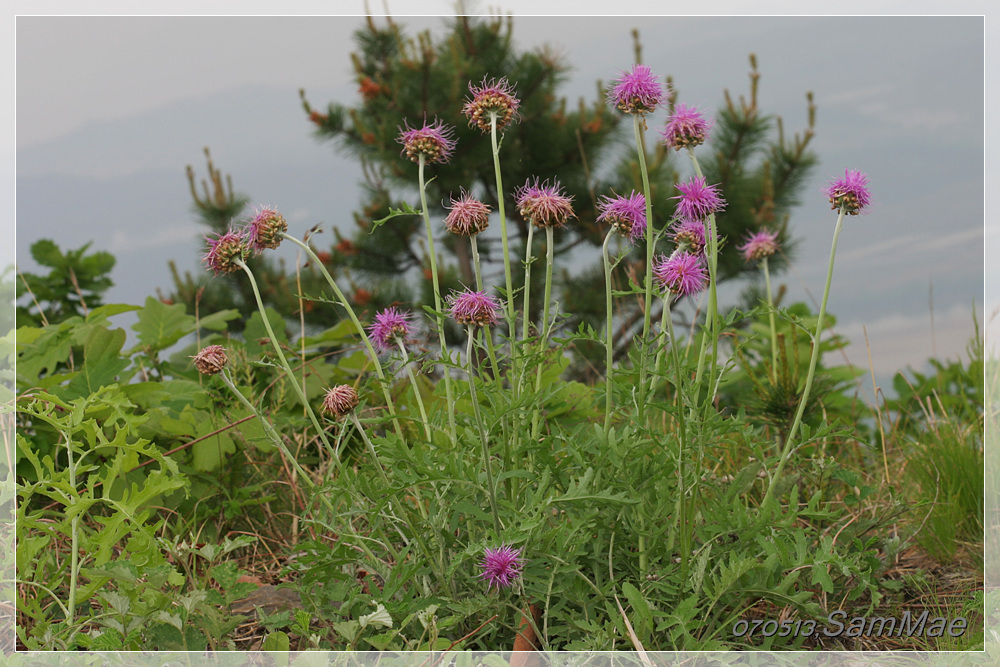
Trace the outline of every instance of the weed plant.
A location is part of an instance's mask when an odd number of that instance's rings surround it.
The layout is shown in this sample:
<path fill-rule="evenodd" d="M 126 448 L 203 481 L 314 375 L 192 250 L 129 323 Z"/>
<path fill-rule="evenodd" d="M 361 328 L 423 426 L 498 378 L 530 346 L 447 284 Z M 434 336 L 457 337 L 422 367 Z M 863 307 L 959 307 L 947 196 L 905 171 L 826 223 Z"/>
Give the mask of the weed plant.
<path fill-rule="evenodd" d="M 540 174 L 517 188 L 517 212 L 532 229 L 523 261 L 508 247 L 503 196 L 493 208 L 468 192 L 456 193 L 445 225 L 431 219 L 424 194 L 427 171 L 455 153 L 451 129 L 439 120 L 405 121 L 398 136 L 420 192 L 420 209 L 407 205 L 372 225 L 376 236 L 401 216 L 420 216 L 425 227 L 435 303 L 422 314 L 393 308 L 363 323 L 328 272 L 325 302 L 349 318 L 318 335 L 290 339 L 283 318 L 264 308 L 242 324 L 243 340 L 225 334 L 234 310 L 194 317 L 151 298 L 143 307 L 101 306 L 56 323 L 18 331 L 18 637 L 24 647 L 52 649 L 207 649 L 492 650 L 516 645 L 547 650 L 663 650 L 852 648 L 852 639 L 800 632 L 840 608 L 860 617 L 881 608 L 898 539 L 891 528 L 903 513 L 891 480 L 872 470 L 871 444 L 843 390 L 853 373 L 823 367 L 821 356 L 841 345 L 826 309 L 839 234 L 871 204 L 868 180 L 849 169 L 826 189 L 833 243 L 821 307 L 775 307 L 766 259 L 778 250 L 777 230 L 762 228 L 739 247 L 767 276 L 767 296 L 749 312 L 720 310 L 715 288 L 721 236 L 714 216 L 726 206 L 725 193 L 704 178 L 696 156 L 711 129 L 698 110 L 670 104 L 670 92 L 646 66 L 623 73 L 608 93 L 609 103 L 632 118 L 642 191 L 603 194 L 606 331 L 563 326 L 570 316 L 552 298 L 554 236 L 576 217 L 554 174 Z M 921 394 L 923 465 L 910 467 L 921 483 L 938 485 L 948 511 L 933 516 L 933 528 L 954 527 L 954 541 L 972 539 L 983 520 L 971 504 L 976 488 L 941 484 L 940 472 L 969 436 L 967 414 L 936 421 L 946 403 Z M 243 274 L 261 304 L 249 259 L 289 241 L 323 269 L 309 238 L 292 237 L 280 212 L 264 207 L 245 223 L 210 239 L 204 263 L 216 274 Z M 488 285 L 477 263 L 475 287 L 440 294 L 433 243 L 445 227 L 478 256 L 475 235 L 492 222 L 502 226 L 504 283 Z M 692 177 L 677 184 L 676 218 L 665 228 L 655 229 L 644 155 L 648 115 L 666 105 L 672 112 L 661 141 L 690 158 Z M 491 147 L 499 192 L 504 128 L 518 120 L 516 86 L 502 78 L 470 84 L 463 110 Z M 274 581 L 290 582 L 293 602 L 246 611 L 245 598 L 259 585 L 241 563 L 268 560 Z M 625 299 L 642 301 L 644 320 L 625 358 L 614 360 L 615 303 Z M 573 346 L 601 347 L 607 353 L 600 383 L 564 380 Z M 139 345 L 124 351 L 125 334 L 107 319 L 126 310 L 136 310 Z M 705 295 L 692 328 L 676 328 L 672 312 Z M 645 256 L 644 276 L 615 275 L 623 257 L 634 251 Z M 264 633 L 243 645 L 237 627 L 252 614 Z M 159 355 L 192 332 L 199 342 L 165 360 Z M 541 315 L 529 312 L 532 288 L 544 292 Z M 544 285 L 531 285 L 530 266 L 544 263 Z M 462 333 L 461 345 L 448 345 L 445 324 Z M 524 288 L 514 288 L 513 274 L 525 267 Z M 535 253 L 531 238 L 545 237 L 545 252 Z M 659 323 L 651 317 L 656 299 L 663 305 Z"/>

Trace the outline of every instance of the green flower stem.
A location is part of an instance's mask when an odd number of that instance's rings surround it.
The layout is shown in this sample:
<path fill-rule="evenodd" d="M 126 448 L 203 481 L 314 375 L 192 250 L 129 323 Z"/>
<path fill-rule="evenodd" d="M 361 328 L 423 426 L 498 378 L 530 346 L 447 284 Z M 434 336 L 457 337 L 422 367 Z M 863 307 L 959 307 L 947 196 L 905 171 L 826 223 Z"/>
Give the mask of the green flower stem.
<path fill-rule="evenodd" d="M 495 382 L 500 382 L 499 366 L 492 338 L 492 332 L 487 330 L 484 334 L 484 338 L 486 342 L 488 354 L 490 360 L 493 373 L 493 378 Z"/>
<path fill-rule="evenodd" d="M 773 500 L 772 493 L 778 482 L 791 452 L 796 433 L 801 423 L 810 392 L 820 351 L 821 337 L 826 309 L 832 280 L 835 257 L 839 234 L 841 230 L 846 208 L 842 204 L 835 228 L 829 261 L 827 277 L 820 309 L 818 316 L 815 333 L 812 337 L 812 352 L 806 380 L 793 423 L 790 429 L 777 467 L 771 479 L 766 493 L 761 503 L 762 512 L 767 511 L 769 502 Z"/>
<path fill-rule="evenodd" d="M 235 264 L 241 267 L 249 278 L 257 303 L 260 312 L 271 343 L 284 370 L 296 394 L 302 402 L 308 415 L 324 445 L 328 449 L 332 449 L 326 435 L 325 429 L 320 424 L 309 402 L 297 380 L 296 376 L 290 367 L 271 326 L 261 299 L 258 287 L 254 277 L 248 266 L 242 260 L 236 259 Z"/>
<path fill-rule="evenodd" d="M 649 390 L 651 394 L 655 391 L 656 376 L 662 376 L 662 366 L 664 359 L 667 341 L 666 338 L 658 349 L 654 366 L 655 373 L 653 378 L 651 378 Z M 661 313 L 661 319 L 659 329 L 661 336 L 666 332 L 667 324 L 667 320 L 670 314 L 670 309 L 669 302 L 671 295 L 669 291 L 665 294 L 664 303 L 664 307 Z M 672 336 L 669 340 L 670 346 L 674 345 Z"/>
<path fill-rule="evenodd" d="M 372 362 L 381 385 L 384 398 L 392 418 L 394 429 L 399 437 L 404 440 L 403 433 L 397 417 L 391 395 L 382 366 L 365 328 L 361 324 L 349 302 L 335 281 L 309 245 L 298 239 L 285 233 L 281 233 L 280 236 L 302 248 L 310 258 L 313 265 L 319 268 L 357 330 Z"/>
<path fill-rule="evenodd" d="M 533 247 L 534 225 L 529 223 L 526 247 L 525 273 L 523 301 L 524 305 L 522 315 L 522 342 L 527 341 L 529 335 L 530 313 L 530 304 L 531 266 L 533 262 Z"/>
<path fill-rule="evenodd" d="M 717 298 L 717 267 L 718 243 L 715 214 L 709 214 L 706 233 L 708 244 L 709 292 L 708 306 L 706 312 L 706 326 L 709 331 L 709 336 L 712 340 L 712 353 L 710 369 L 710 377 L 714 377 L 717 369 L 719 328 Z M 697 405 L 700 397 L 700 391 L 707 340 L 704 336 L 701 343 L 696 373 L 694 405 Z M 692 147 L 688 147 L 687 152 L 697 176 L 704 179 L 704 176 Z M 710 389 L 707 403 L 711 404 L 714 394 Z"/>
<path fill-rule="evenodd" d="M 296 458 L 287 447 L 268 419 L 263 416 L 253 403 L 238 390 L 227 369 L 223 369 L 219 375 L 230 390 L 244 406 L 248 408 L 257 418 L 263 426 L 266 434 L 279 450 L 307 486 L 311 489 L 315 488 L 315 484 L 311 478 L 298 462 Z M 342 466 L 338 456 L 331 446 L 328 451 L 339 469 Z M 332 510 L 332 506 L 328 504 L 328 509 Z M 321 494 L 321 498 L 326 499 Z"/>
<path fill-rule="evenodd" d="M 478 250 L 477 235 L 470 236 L 470 240 L 474 263 L 476 286 L 477 291 L 483 291 L 483 282 L 482 278 L 480 256 Z"/>
<path fill-rule="evenodd" d="M 678 495 L 679 499 L 678 528 L 681 538 L 681 572 L 686 575 L 692 540 L 692 531 L 688 524 L 685 471 L 687 436 L 683 402 L 683 374 L 670 311 L 670 298 L 669 293 L 664 300 L 664 318 L 667 328 L 671 353 L 675 369 L 676 395 L 679 404 L 677 414 L 679 431 L 678 448 Z M 692 507 L 692 517 L 696 515 Z"/>
<path fill-rule="evenodd" d="M 407 350 L 402 338 L 396 337 L 397 344 L 398 344 L 402 354 L 402 365 L 406 368 L 413 390 L 423 424 L 426 438 L 431 443 L 431 436 L 430 425 L 422 398 L 420 392 L 416 377 L 410 364 Z"/>
<path fill-rule="evenodd" d="M 367 435 L 365 430 L 354 412 L 350 412 L 349 415 L 350 420 L 360 434 L 367 447 L 372 456 L 373 465 L 377 468 L 388 490 L 392 486 L 380 462 L 376 451 L 372 442 Z"/>
<path fill-rule="evenodd" d="M 539 350 L 540 354 L 544 356 L 548 348 L 549 322 L 553 268 L 554 262 L 554 231 L 552 226 L 546 226 L 546 270 L 543 315 L 541 324 Z M 532 441 L 537 442 L 540 424 L 540 413 L 539 402 L 536 400 L 536 406 L 533 412 L 532 421 Z M 535 389 L 536 395 L 541 389 L 543 358 L 540 358 L 536 368 Z"/>
<path fill-rule="evenodd" d="M 422 152 L 419 157 L 418 170 L 419 185 L 422 213 L 424 218 L 428 244 L 429 255 L 432 272 L 433 289 L 435 304 L 437 326 L 440 340 L 441 358 L 448 360 L 450 366 L 451 357 L 447 348 L 442 311 L 438 273 L 429 213 L 427 205 L 424 173 L 425 167 L 425 156 Z M 443 375 L 445 384 L 449 430 L 452 442 L 457 445 L 457 431 L 455 417 L 454 397 L 450 374 L 450 368 L 446 365 Z"/>
<path fill-rule="evenodd" d="M 71 558 L 68 603 L 67 625 L 72 626 L 75 612 L 78 582 L 79 558 L 79 549 L 78 545 L 79 535 L 79 521 L 81 512 L 76 512 L 71 520 Z M 67 506 L 67 510 L 78 502 L 76 471 L 76 466 L 73 455 L 73 441 L 69 434 L 61 431 L 63 438 L 66 442 L 67 450 L 67 462 L 71 487 L 73 491 L 71 501 Z"/>
<path fill-rule="evenodd" d="M 638 407 L 638 419 L 640 424 L 644 422 L 648 347 L 648 340 L 651 322 L 653 258 L 656 236 L 653 228 L 652 203 L 648 172 L 644 152 L 643 128 L 644 122 L 640 114 L 633 114 L 634 133 L 640 170 L 642 178 L 645 202 L 647 226 L 646 231 L 646 262 L 644 292 L 644 308 L 643 327 L 639 360 L 640 368 Z"/>
<path fill-rule="evenodd" d="M 768 262 L 768 258 L 764 257 L 762 261 L 762 266 L 765 279 L 766 293 L 767 303 L 769 307 L 769 317 L 772 359 L 772 381 L 776 386 L 777 382 L 777 349 L 776 326 L 771 284 Z"/>
<path fill-rule="evenodd" d="M 487 479 L 489 500 L 496 534 L 500 535 L 502 531 L 498 511 L 496 495 L 496 483 L 493 475 L 487 435 L 482 421 L 475 383 L 475 378 L 472 367 L 473 359 L 472 351 L 475 332 L 475 325 L 469 325 L 467 351 L 468 375 L 472 405 L 478 431 L 480 436 L 483 460 Z"/>
<path fill-rule="evenodd" d="M 490 112 L 492 150 L 493 154 L 499 217 L 501 226 L 501 235 L 507 296 L 507 303 L 508 309 L 507 318 L 510 324 L 512 335 L 512 339 L 515 324 L 514 295 L 508 240 L 505 211 L 504 193 L 499 158 L 499 147 L 496 124 L 497 120 L 497 112 Z"/>
<path fill-rule="evenodd" d="M 605 412 L 604 433 L 606 439 L 609 433 L 611 423 L 612 401 L 613 347 L 613 312 L 612 295 L 611 266 L 608 251 L 609 242 L 615 230 L 611 229 L 606 236 L 602 249 L 606 286 L 606 391 Z"/>

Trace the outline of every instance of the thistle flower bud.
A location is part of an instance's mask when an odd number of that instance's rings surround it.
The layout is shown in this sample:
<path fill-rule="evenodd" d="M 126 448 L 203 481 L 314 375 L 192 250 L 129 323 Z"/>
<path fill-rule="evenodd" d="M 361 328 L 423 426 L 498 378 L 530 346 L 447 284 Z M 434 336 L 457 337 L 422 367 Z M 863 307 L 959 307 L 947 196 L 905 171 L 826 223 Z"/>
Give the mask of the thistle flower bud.
<path fill-rule="evenodd" d="M 192 357 L 195 366 L 199 372 L 205 375 L 214 375 L 220 372 L 226 366 L 228 359 L 226 349 L 220 345 L 211 345 L 204 348 Z"/>
<path fill-rule="evenodd" d="M 679 151 L 683 148 L 695 147 L 704 143 L 707 137 L 710 125 L 703 117 L 696 107 L 688 107 L 683 104 L 678 104 L 662 133 L 663 140 L 666 146 Z"/>
<path fill-rule="evenodd" d="M 472 325 L 479 327 L 495 325 L 499 320 L 501 307 L 498 301 L 484 292 L 474 292 L 469 289 L 464 292 L 452 295 L 449 299 L 450 305 L 450 316 L 459 324 L 467 326 Z"/>
<path fill-rule="evenodd" d="M 709 279 L 704 263 L 700 257 L 684 251 L 677 251 L 668 258 L 660 258 L 659 262 L 654 263 L 653 272 L 654 278 L 664 289 L 681 296 L 687 296 L 695 293 L 707 287 Z"/>
<path fill-rule="evenodd" d="M 515 193 L 518 212 L 527 220 L 536 227 L 541 228 L 551 227 L 558 228 L 564 226 L 570 217 L 576 217 L 573 211 L 571 201 L 572 197 L 568 197 L 562 194 L 560 185 L 557 180 L 550 186 L 547 181 L 540 183 L 536 177 L 533 183 L 530 179 Z"/>
<path fill-rule="evenodd" d="M 280 235 L 286 232 L 288 227 L 285 218 L 275 210 L 265 207 L 257 212 L 245 228 L 246 243 L 253 252 L 259 253 L 266 249 L 276 249 L 280 244 L 282 239 Z"/>
<path fill-rule="evenodd" d="M 843 207 L 847 215 L 857 215 L 863 212 L 870 204 L 871 196 L 868 187 L 868 178 L 860 171 L 845 169 L 845 176 L 835 181 L 829 185 L 825 192 L 830 202 L 832 210 L 838 210 Z"/>
<path fill-rule="evenodd" d="M 455 146 L 456 142 L 452 137 L 453 128 L 444 124 L 442 121 L 435 119 L 434 123 L 428 124 L 425 119 L 423 127 L 416 129 L 410 128 L 408 123 L 404 120 L 405 130 L 400 128 L 400 134 L 397 141 L 405 146 L 402 152 L 413 162 L 418 162 L 423 154 L 426 165 L 438 162 L 447 162 Z"/>
<path fill-rule="evenodd" d="M 520 102 L 514 95 L 513 89 L 505 78 L 488 80 L 484 78 L 480 86 L 475 88 L 470 82 L 469 87 L 472 97 L 463 107 L 462 111 L 469 119 L 470 126 L 477 126 L 484 132 L 491 132 L 491 119 L 494 117 L 497 131 L 501 130 L 515 119 Z"/>
<path fill-rule="evenodd" d="M 661 103 L 666 95 L 664 86 L 659 81 L 647 65 L 635 65 L 631 71 L 623 73 L 615 82 L 607 97 L 609 103 L 626 113 L 637 113 L 643 115 L 654 111 Z"/>
<path fill-rule="evenodd" d="M 645 234 L 647 223 L 645 209 L 645 198 L 643 194 L 633 191 L 630 196 L 604 197 L 598 205 L 599 215 L 596 220 L 607 222 L 623 237 L 634 243 L 643 238 Z"/>
<path fill-rule="evenodd" d="M 240 232 L 231 230 L 220 234 L 214 239 L 205 237 L 210 249 L 203 257 L 203 261 L 210 270 L 215 274 L 236 272 L 241 268 L 236 264 L 237 260 L 243 261 L 248 257 L 249 253 L 245 238 Z"/>
<path fill-rule="evenodd" d="M 489 221 L 490 207 L 484 203 L 474 198 L 463 189 L 459 200 L 452 199 L 448 214 L 444 221 L 446 228 L 452 233 L 462 236 L 473 236 L 485 230 L 488 226 Z"/>
<path fill-rule="evenodd" d="M 349 385 L 338 385 L 329 389 L 324 398 L 322 406 L 323 411 L 337 418 L 340 418 L 350 413 L 356 408 L 360 401 L 359 397 L 355 389 Z"/>
<path fill-rule="evenodd" d="M 777 251 L 778 247 L 777 239 L 778 233 L 774 231 L 763 230 L 750 235 L 746 240 L 744 244 L 738 247 L 747 262 L 756 261 L 763 259 L 772 255 Z"/>

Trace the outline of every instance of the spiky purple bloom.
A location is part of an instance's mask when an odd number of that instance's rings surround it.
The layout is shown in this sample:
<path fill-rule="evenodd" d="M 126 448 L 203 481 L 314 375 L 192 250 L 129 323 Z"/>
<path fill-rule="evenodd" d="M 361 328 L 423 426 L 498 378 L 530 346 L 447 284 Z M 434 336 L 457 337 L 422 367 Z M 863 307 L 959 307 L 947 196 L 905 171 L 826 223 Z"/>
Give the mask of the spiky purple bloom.
<path fill-rule="evenodd" d="M 491 132 L 491 118 L 495 117 L 496 129 L 499 131 L 515 120 L 520 101 L 515 97 L 513 88 L 505 78 L 488 80 L 484 78 L 480 86 L 476 87 L 469 83 L 469 90 L 473 97 L 463 106 L 462 111 L 469 119 L 470 126 L 477 126 L 484 132 Z"/>
<path fill-rule="evenodd" d="M 744 254 L 746 262 L 756 261 L 773 255 L 778 249 L 778 235 L 777 231 L 762 230 L 752 234 L 746 239 L 745 243 L 737 248 Z"/>
<path fill-rule="evenodd" d="M 489 222 L 490 207 L 472 196 L 463 189 L 458 200 L 452 198 L 448 214 L 444 221 L 446 228 L 452 233 L 463 236 L 472 236 L 486 229 Z"/>
<path fill-rule="evenodd" d="M 698 255 L 703 253 L 706 243 L 706 231 L 704 222 L 700 220 L 684 219 L 675 223 L 672 237 L 680 249 Z"/>
<path fill-rule="evenodd" d="M 645 198 L 643 194 L 633 191 L 629 196 L 617 196 L 613 198 L 604 196 L 598 204 L 599 215 L 596 221 L 606 221 L 622 236 L 628 238 L 633 244 L 644 237 L 646 230 L 647 223 L 645 207 Z"/>
<path fill-rule="evenodd" d="M 222 345 L 209 345 L 204 348 L 193 357 L 193 363 L 199 372 L 206 375 L 214 375 L 220 372 L 224 368 L 228 361 L 227 351 Z"/>
<path fill-rule="evenodd" d="M 501 305 L 495 298 L 483 292 L 476 292 L 468 289 L 463 292 L 454 294 L 449 297 L 450 309 L 450 316 L 458 323 L 462 325 L 489 326 L 495 325 L 499 320 Z"/>
<path fill-rule="evenodd" d="M 671 199 L 679 199 L 675 214 L 677 218 L 683 219 L 704 220 L 710 215 L 724 208 L 726 204 L 720 193 L 717 185 L 706 185 L 705 178 L 696 176 L 684 183 L 678 183 L 676 187 L 680 190 L 682 194 Z"/>
<path fill-rule="evenodd" d="M 255 253 L 259 253 L 266 249 L 276 249 L 280 244 L 282 239 L 280 234 L 286 232 L 288 227 L 285 219 L 279 212 L 267 207 L 262 207 L 254 216 L 247 225 L 244 231 L 248 247 Z"/>
<path fill-rule="evenodd" d="M 710 128 L 710 123 L 706 121 L 696 107 L 688 107 L 683 104 L 678 104 L 662 133 L 663 140 L 666 146 L 679 150 L 700 145 L 705 142 Z"/>
<path fill-rule="evenodd" d="M 521 549 L 502 545 L 497 549 L 485 548 L 483 559 L 480 563 L 482 570 L 478 577 L 488 583 L 488 589 L 495 586 L 497 589 L 510 587 L 521 575 L 524 561 L 521 556 Z"/>
<path fill-rule="evenodd" d="M 408 313 L 401 313 L 394 307 L 389 307 L 375 315 L 374 321 L 368 329 L 370 337 L 376 349 L 382 352 L 390 352 L 397 349 L 399 340 L 405 341 L 410 332 L 410 317 Z"/>
<path fill-rule="evenodd" d="M 666 94 L 664 86 L 646 65 L 637 64 L 628 72 L 623 72 L 607 95 L 607 101 L 626 113 L 637 113 L 642 114 L 653 112 L 662 102 Z"/>
<path fill-rule="evenodd" d="M 866 175 L 856 170 L 845 169 L 844 177 L 836 180 L 828 186 L 825 192 L 830 201 L 832 210 L 839 210 L 842 206 L 848 215 L 858 215 L 871 204 L 871 197 L 868 187 L 869 181 Z"/>
<path fill-rule="evenodd" d="M 709 277 L 702 258 L 690 253 L 682 251 L 677 251 L 668 258 L 661 257 L 659 262 L 654 263 L 653 274 L 658 283 L 665 289 L 682 296 L 688 296 L 708 287 Z"/>
<path fill-rule="evenodd" d="M 218 234 L 216 238 L 205 237 L 209 247 L 208 251 L 203 257 L 203 262 L 216 275 L 238 271 L 240 267 L 236 264 L 236 260 L 245 260 L 250 253 L 242 233 L 231 229 L 223 233 Z"/>
<path fill-rule="evenodd" d="M 420 155 L 425 155 L 425 163 L 447 162 L 455 146 L 456 142 L 452 136 L 454 128 L 437 119 L 429 125 L 425 118 L 424 125 L 419 129 L 410 128 L 408 122 L 404 120 L 405 129 L 399 128 L 400 134 L 397 141 L 405 146 L 402 152 L 412 161 L 419 162 Z"/>
<path fill-rule="evenodd" d="M 538 228 L 555 227 L 562 227 L 570 217 L 576 217 L 571 204 L 572 197 L 568 197 L 563 194 L 559 182 L 555 180 L 551 186 L 547 180 L 540 184 L 536 177 L 533 183 L 530 179 L 520 188 L 515 192 L 516 204 L 519 214 Z"/>
<path fill-rule="evenodd" d="M 349 385 L 338 385 L 329 389 L 324 398 L 322 406 L 323 411 L 336 417 L 339 418 L 353 411 L 359 403 L 360 399 L 355 389 Z"/>

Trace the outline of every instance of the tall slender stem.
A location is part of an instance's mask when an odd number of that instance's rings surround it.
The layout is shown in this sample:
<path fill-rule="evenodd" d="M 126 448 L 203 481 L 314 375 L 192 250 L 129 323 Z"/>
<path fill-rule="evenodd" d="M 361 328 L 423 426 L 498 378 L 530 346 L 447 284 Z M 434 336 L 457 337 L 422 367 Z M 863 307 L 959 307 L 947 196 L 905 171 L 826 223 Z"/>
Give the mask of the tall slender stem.
<path fill-rule="evenodd" d="M 314 488 L 315 484 L 311 478 L 301 466 L 270 423 L 250 401 L 236 387 L 227 370 L 223 369 L 219 375 L 230 390 L 238 399 L 245 406 L 254 414 L 263 426 L 266 434 L 294 469 L 298 475 L 310 488 Z M 331 446 L 328 451 L 339 469 L 342 463 Z"/>
<path fill-rule="evenodd" d="M 304 250 L 310 258 L 312 265 L 318 267 L 343 307 L 360 335 L 375 369 L 381 385 L 384 398 L 388 409 L 392 417 L 394 429 L 399 437 L 403 440 L 403 434 L 395 412 L 394 405 L 385 375 L 377 353 L 374 349 L 366 330 L 361 324 L 350 303 L 317 255 L 308 244 L 283 232 L 280 237 L 295 244 Z"/>
<path fill-rule="evenodd" d="M 379 472 L 386 486 L 386 492 L 391 488 L 391 484 L 380 462 L 376 451 L 372 442 L 367 435 L 367 434 L 353 410 L 349 415 L 350 420 L 360 434 L 367 447 L 372 456 L 372 462 Z"/>
<path fill-rule="evenodd" d="M 687 523 L 687 507 L 685 470 L 687 435 L 683 401 L 684 392 L 682 384 L 683 380 L 683 375 L 672 322 L 670 315 L 670 294 L 664 300 L 664 318 L 667 328 L 671 353 L 675 369 L 675 380 L 676 384 L 675 395 L 678 404 L 677 415 L 679 431 L 678 448 L 678 494 L 680 505 L 678 529 L 681 537 L 681 571 L 686 574 L 692 538 L 692 532 Z M 697 515 L 693 510 L 691 515 Z"/>
<path fill-rule="evenodd" d="M 242 268 L 249 278 L 263 322 L 273 348 L 296 394 L 305 407 L 307 414 L 323 443 L 328 449 L 332 449 L 326 435 L 325 430 L 318 421 L 312 408 L 286 358 L 272 328 L 266 313 L 259 291 L 258 287 L 252 272 L 242 260 L 236 259 L 235 263 Z"/>
<path fill-rule="evenodd" d="M 709 293 L 708 306 L 706 312 L 706 327 L 709 331 L 708 336 L 712 341 L 712 353 L 710 369 L 710 378 L 714 378 L 717 366 L 718 350 L 718 337 L 717 272 L 718 240 L 715 213 L 708 215 L 706 232 L 707 240 L 707 254 L 709 274 Z M 697 406 L 700 398 L 700 390 L 703 371 L 705 354 L 708 338 L 702 337 L 696 373 L 694 406 Z M 696 174 L 700 178 L 704 178 L 702 170 L 692 147 L 688 147 L 687 152 Z M 710 388 L 708 394 L 708 404 L 714 399 L 710 381 Z"/>
<path fill-rule="evenodd" d="M 477 235 L 470 236 L 470 240 L 473 258 L 476 286 L 477 291 L 483 291 L 483 284 L 479 251 L 478 250 Z"/>
<path fill-rule="evenodd" d="M 483 460 L 487 479 L 489 500 L 495 528 L 497 535 L 501 535 L 501 525 L 498 512 L 496 496 L 496 483 L 493 475 L 487 434 L 483 425 L 475 384 L 475 377 L 473 371 L 473 356 L 472 351 L 475 329 L 474 325 L 469 325 L 467 351 L 468 375 L 472 405 L 475 419 L 480 436 Z"/>
<path fill-rule="evenodd" d="M 499 158 L 499 146 L 497 134 L 497 113 L 490 113 L 491 133 L 491 140 L 494 163 L 496 190 L 498 202 L 498 213 L 501 225 L 501 235 L 507 295 L 507 303 L 508 309 L 507 318 L 511 326 L 512 339 L 515 324 L 514 295 L 505 212 L 505 202 Z"/>
<path fill-rule="evenodd" d="M 770 336 L 772 357 L 772 382 L 777 385 L 777 350 L 776 327 L 775 315 L 768 261 L 768 257 L 764 257 L 762 261 L 762 266 L 765 278 L 766 294 L 767 302 L 769 309 Z"/>
<path fill-rule="evenodd" d="M 432 439 L 431 436 L 430 425 L 417 381 L 416 377 L 409 362 L 408 353 L 403 340 L 397 337 L 396 340 L 402 353 L 402 363 L 408 374 L 418 407 L 424 428 L 426 438 L 429 443 Z"/>
<path fill-rule="evenodd" d="M 457 445 L 457 431 L 455 419 L 454 397 L 449 368 L 451 359 L 446 342 L 440 293 L 440 289 L 432 231 L 426 197 L 424 172 L 425 168 L 425 156 L 422 152 L 419 156 L 418 173 L 421 207 L 424 220 L 428 244 L 428 249 L 432 272 L 433 290 L 435 305 L 437 326 L 439 335 L 442 360 L 447 359 L 449 363 L 445 366 L 443 375 L 445 384 L 449 430 L 452 442 Z"/>
<path fill-rule="evenodd" d="M 530 303 L 531 265 L 533 262 L 533 247 L 534 225 L 529 223 L 526 247 L 525 272 L 523 300 L 522 325 L 522 341 L 528 340 L 530 320 Z"/>
<path fill-rule="evenodd" d="M 540 392 L 544 357 L 548 347 L 549 319 L 551 298 L 552 278 L 554 259 L 554 231 L 552 226 L 546 226 L 546 271 L 543 312 L 540 334 L 539 353 L 543 355 L 536 367 L 536 375 L 534 389 L 536 393 Z M 537 441 L 540 424 L 540 409 L 537 402 L 533 412 L 532 421 L 532 442 Z"/>
<path fill-rule="evenodd" d="M 639 359 L 640 369 L 638 408 L 638 419 L 640 424 L 644 422 L 648 347 L 648 340 L 651 321 L 653 259 L 655 241 L 655 233 L 652 214 L 652 203 L 647 166 L 645 160 L 643 134 L 644 121 L 641 114 L 633 114 L 634 132 L 645 201 L 647 226 L 646 231 L 646 259 L 644 293 L 644 307 L 643 326 Z M 606 432 L 608 427 L 606 416 Z"/>
<path fill-rule="evenodd" d="M 72 627 L 74 620 L 78 583 L 79 561 L 79 550 L 78 545 L 80 512 L 75 512 L 71 524 L 71 552 L 70 577 L 67 610 L 67 624 Z M 67 447 L 67 461 L 70 485 L 73 490 L 71 495 L 72 503 L 66 506 L 69 510 L 78 500 L 77 491 L 76 466 L 73 455 L 73 441 L 67 432 L 61 432 Z"/>
<path fill-rule="evenodd" d="M 602 249 L 606 287 L 606 391 L 605 412 L 604 433 L 606 438 L 610 430 L 612 405 L 613 343 L 613 313 L 611 267 L 608 251 L 608 246 L 614 230 L 612 229 L 607 233 Z"/>
<path fill-rule="evenodd" d="M 841 206 L 835 229 L 829 261 L 827 277 L 823 296 L 817 321 L 815 333 L 812 338 L 812 350 L 809 367 L 804 388 L 801 396 L 793 423 L 788 433 L 781 457 L 761 504 L 762 511 L 767 511 L 769 501 L 773 501 L 772 493 L 780 478 L 793 446 L 795 436 L 801 422 L 808 400 L 820 351 L 823 324 L 831 285 L 838 239 L 846 209 L 845 204 Z"/>

